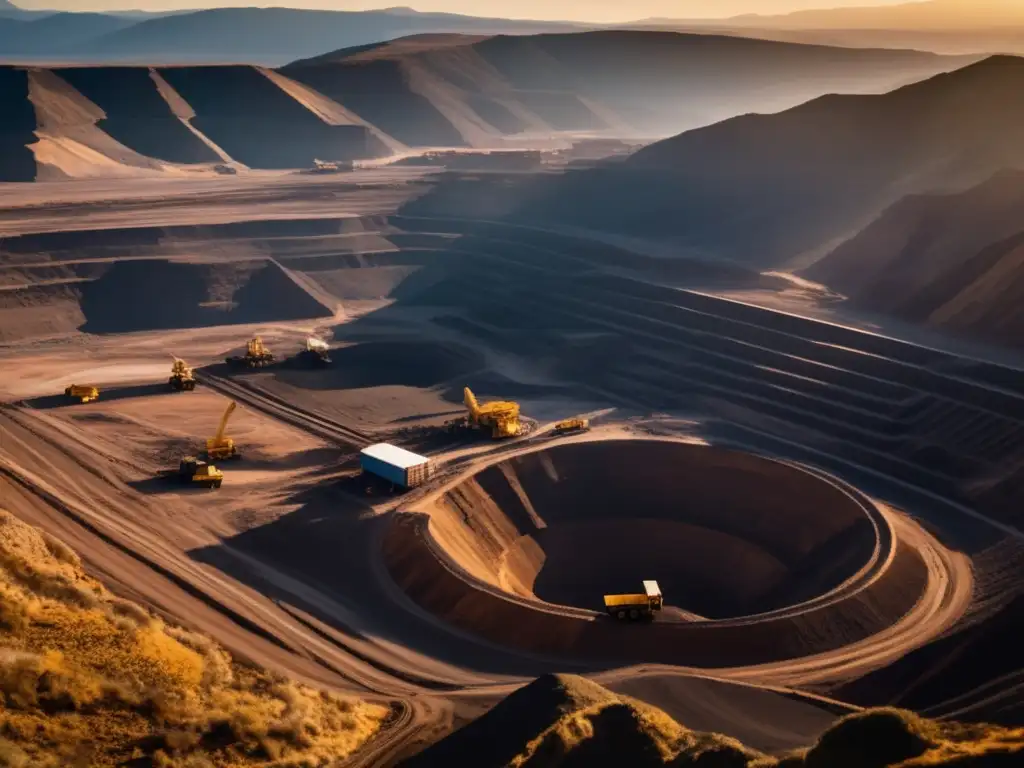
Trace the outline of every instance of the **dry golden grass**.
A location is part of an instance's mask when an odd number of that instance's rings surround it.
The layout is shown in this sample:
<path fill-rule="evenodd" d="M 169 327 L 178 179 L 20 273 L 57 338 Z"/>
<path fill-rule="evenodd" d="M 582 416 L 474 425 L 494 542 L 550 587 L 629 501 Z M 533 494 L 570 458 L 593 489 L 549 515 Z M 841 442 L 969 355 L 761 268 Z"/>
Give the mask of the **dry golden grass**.
<path fill-rule="evenodd" d="M 194 768 L 224 768 L 259 765 L 292 766 L 325 766 L 352 753 L 377 732 L 388 713 L 387 708 L 323 692 L 278 679 L 264 671 L 240 664 L 210 639 L 164 623 L 136 605 L 116 598 L 84 573 L 78 557 L 66 545 L 0 511 L 0 765 L 22 768 L 131 765 Z"/>

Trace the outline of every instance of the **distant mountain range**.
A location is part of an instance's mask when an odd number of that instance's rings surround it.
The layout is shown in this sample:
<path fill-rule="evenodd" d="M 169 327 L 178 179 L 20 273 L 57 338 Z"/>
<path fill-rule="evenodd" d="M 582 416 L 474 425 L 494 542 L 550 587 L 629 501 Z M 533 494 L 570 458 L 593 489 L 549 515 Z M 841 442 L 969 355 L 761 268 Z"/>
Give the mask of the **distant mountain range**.
<path fill-rule="evenodd" d="M 273 66 L 343 48 L 355 47 L 423 33 L 526 34 L 607 29 L 608 26 L 486 18 L 440 13 L 421 13 L 407 7 L 355 13 L 277 8 L 231 8 L 170 12 L 61 13 L 21 10 L 6 0 L 0 0 L 0 61 L 94 62 L 189 63 L 250 63 Z M 651 19 L 616 28 L 666 29 L 835 46 L 915 49 L 946 53 L 1024 53 L 1024 4 L 1009 0 L 932 0 L 893 6 L 806 11 L 776 16 L 745 15 L 726 19 Z"/>
<path fill-rule="evenodd" d="M 248 65 L 0 67 L 0 182 L 177 171 L 182 166 L 232 164 L 238 168 L 308 168 L 315 159 L 343 160 L 385 157 L 421 148 L 446 147 L 489 149 L 554 146 L 556 140 L 583 134 L 648 140 L 744 113 L 784 109 L 827 92 L 880 92 L 965 65 L 965 60 L 919 52 L 836 49 L 670 32 L 607 31 L 533 36 L 422 35 L 346 49 L 274 69 Z M 44 20 L 59 25 L 61 15 Z"/>
<path fill-rule="evenodd" d="M 149 15 L 74 13 L 4 13 L 0 6 L 0 60 L 64 62 L 135 61 L 153 64 L 200 62 L 252 63 L 272 66 L 338 49 L 380 42 L 403 36 L 426 33 L 523 34 L 582 29 L 572 24 L 491 19 L 440 13 L 421 13 L 408 9 L 356 12 L 317 11 L 276 8 L 223 8 L 186 13 Z"/>
<path fill-rule="evenodd" d="M 906 195 L 926 191 L 952 190 L 979 182 L 1005 168 L 1024 168 L 1024 164 L 1024 59 L 1000 56 L 881 95 L 827 95 L 779 114 L 741 116 L 649 145 L 618 165 L 572 173 L 539 186 L 519 207 L 518 218 L 557 222 L 676 243 L 680 252 L 729 258 L 759 267 L 791 266 L 821 255 L 865 226 L 886 207 Z"/>
<path fill-rule="evenodd" d="M 412 146 L 497 146 L 502 135 L 562 131 L 596 131 L 654 139 L 744 113 L 780 111 L 827 92 L 878 92 L 965 65 L 967 61 L 914 52 L 835 49 L 731 38 L 659 32 L 602 31 L 585 33 L 487 37 L 445 36 L 419 37 L 331 53 L 284 67 L 281 71 L 351 109 L 387 133 Z"/>
<path fill-rule="evenodd" d="M 1014 0 L 926 0 L 895 5 L 810 10 L 780 15 L 746 15 L 723 19 L 649 19 L 632 25 L 638 28 L 664 28 L 685 31 L 706 31 L 718 34 L 731 34 L 783 41 L 856 47 L 882 47 L 927 50 L 942 53 L 1024 53 L 1024 3 Z"/>
<path fill-rule="evenodd" d="M 723 25 L 741 27 L 791 29 L 806 29 L 891 30 L 902 29 L 933 30 L 961 30 L 990 29 L 1003 26 L 1024 27 L 1024 5 L 1016 0 L 918 0 L 914 2 L 889 5 L 822 8 L 775 15 L 748 14 L 724 19 L 697 20 L 712 26 Z M 674 23 L 662 18 L 658 23 Z"/>

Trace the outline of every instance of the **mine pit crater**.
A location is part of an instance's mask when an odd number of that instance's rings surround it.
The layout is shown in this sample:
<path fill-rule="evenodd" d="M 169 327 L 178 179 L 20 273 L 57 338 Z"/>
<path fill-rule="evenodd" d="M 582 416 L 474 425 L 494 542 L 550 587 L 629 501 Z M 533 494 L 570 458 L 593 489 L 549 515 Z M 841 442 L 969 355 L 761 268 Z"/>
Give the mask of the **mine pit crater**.
<path fill-rule="evenodd" d="M 859 502 L 838 486 L 795 465 L 739 451 L 660 440 L 609 440 L 569 443 L 521 455 L 487 467 L 457 483 L 438 498 L 431 513 L 431 533 L 442 550 L 472 576 L 518 598 L 602 613 L 604 594 L 639 591 L 643 579 L 658 579 L 667 605 L 658 621 L 730 620 L 783 610 L 829 593 L 857 575 L 876 554 L 877 530 Z"/>

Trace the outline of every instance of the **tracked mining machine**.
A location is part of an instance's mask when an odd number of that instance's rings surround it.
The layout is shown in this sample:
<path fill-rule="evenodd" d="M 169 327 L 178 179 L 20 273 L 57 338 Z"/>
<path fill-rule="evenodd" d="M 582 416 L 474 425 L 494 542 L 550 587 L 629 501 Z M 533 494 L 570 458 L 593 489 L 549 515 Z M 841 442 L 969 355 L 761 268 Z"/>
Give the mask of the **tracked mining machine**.
<path fill-rule="evenodd" d="M 477 429 L 489 434 L 494 439 L 501 439 L 515 437 L 523 434 L 525 430 L 520 418 L 520 404 L 510 401 L 494 401 L 480 404 L 472 391 L 467 386 L 464 390 L 464 402 L 468 411 L 467 416 L 447 423 L 448 429 L 454 431 L 465 429 Z"/>
<path fill-rule="evenodd" d="M 605 608 L 608 614 L 620 621 L 629 621 L 652 620 L 655 613 L 662 610 L 663 604 L 663 597 L 657 581 L 649 580 L 643 582 L 644 593 L 604 595 Z"/>
<path fill-rule="evenodd" d="M 239 458 L 240 454 L 232 438 L 224 436 L 228 421 L 237 406 L 236 401 L 231 401 L 222 416 L 215 436 L 206 440 L 206 458 L 211 461 L 219 461 Z"/>
<path fill-rule="evenodd" d="M 172 368 L 169 383 L 170 388 L 175 391 L 191 391 L 195 389 L 196 383 L 193 369 L 186 364 L 183 360 L 175 358 Z"/>
<path fill-rule="evenodd" d="M 75 399 L 84 404 L 96 400 L 99 396 L 100 392 L 97 387 L 89 385 L 80 385 L 72 384 L 65 389 L 65 396 L 71 398 Z"/>
<path fill-rule="evenodd" d="M 273 364 L 275 360 L 274 356 L 269 349 L 265 345 L 260 337 L 257 336 L 247 342 L 246 354 L 242 356 L 232 356 L 225 359 L 226 364 L 236 367 L 258 368 L 267 366 Z"/>

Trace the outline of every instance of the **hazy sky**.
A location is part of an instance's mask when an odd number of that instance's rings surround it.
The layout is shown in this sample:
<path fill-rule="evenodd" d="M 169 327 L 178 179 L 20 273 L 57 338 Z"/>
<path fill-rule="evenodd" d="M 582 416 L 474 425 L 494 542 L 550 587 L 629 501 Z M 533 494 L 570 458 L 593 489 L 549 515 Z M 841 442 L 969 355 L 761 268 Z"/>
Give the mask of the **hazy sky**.
<path fill-rule="evenodd" d="M 907 0 L 415 0 L 411 2 L 378 0 L 253 0 L 12 0 L 17 5 L 26 9 L 54 9 L 84 11 L 121 10 L 132 9 L 152 11 L 191 8 L 236 6 L 281 6 L 344 10 L 363 10 L 373 8 L 408 5 L 422 11 L 441 11 L 483 16 L 600 21 L 622 21 L 653 17 L 695 18 L 700 17 L 717 17 L 749 13 L 776 13 L 810 8 L 896 4 Z"/>

